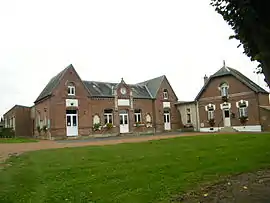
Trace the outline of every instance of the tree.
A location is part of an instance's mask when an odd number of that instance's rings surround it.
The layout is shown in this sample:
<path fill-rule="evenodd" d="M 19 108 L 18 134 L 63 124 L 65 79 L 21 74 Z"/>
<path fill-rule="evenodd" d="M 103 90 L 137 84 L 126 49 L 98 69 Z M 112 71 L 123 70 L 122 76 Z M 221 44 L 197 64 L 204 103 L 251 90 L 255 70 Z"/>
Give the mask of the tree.
<path fill-rule="evenodd" d="M 234 31 L 234 35 L 229 37 L 232 39 L 236 39 L 240 41 L 239 47 L 243 44 L 244 52 L 252 61 L 258 61 L 259 65 L 256 70 L 257 73 L 264 73 L 266 83 L 270 86 L 270 15 L 268 14 L 270 2 L 261 0 L 211 0 L 211 5 L 214 6 L 216 11 L 223 16 L 223 18 L 231 27 Z"/>

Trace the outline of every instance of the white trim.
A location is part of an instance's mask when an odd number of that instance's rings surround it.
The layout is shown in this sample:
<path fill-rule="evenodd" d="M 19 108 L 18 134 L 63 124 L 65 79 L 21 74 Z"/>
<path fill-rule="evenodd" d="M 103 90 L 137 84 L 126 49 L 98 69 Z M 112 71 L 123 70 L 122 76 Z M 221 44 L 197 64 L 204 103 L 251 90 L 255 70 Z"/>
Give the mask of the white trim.
<path fill-rule="evenodd" d="M 112 125 L 113 123 L 113 113 L 104 113 L 104 124 L 107 125 L 105 124 L 110 123 L 109 121 L 110 119 L 110 115 L 111 117 Z M 105 120 L 107 120 L 107 123 L 105 123 Z"/>
<path fill-rule="evenodd" d="M 75 96 L 75 86 L 71 85 L 69 85 L 68 88 L 68 95 L 71 96 Z"/>
<path fill-rule="evenodd" d="M 163 92 L 163 99 L 168 99 L 168 90 L 166 88 Z"/>
<path fill-rule="evenodd" d="M 139 122 L 143 122 L 142 121 L 141 113 L 134 113 L 135 121 L 135 123 Z M 140 119 L 139 120 L 139 118 L 140 118 Z"/>
<path fill-rule="evenodd" d="M 231 126 L 231 127 L 240 132 L 262 132 L 262 128 L 261 125 L 248 125 L 246 126 Z M 211 128 L 214 130 L 210 130 L 211 127 L 203 127 L 205 128 L 200 128 L 199 131 L 202 132 L 217 132 L 222 128 L 224 127 L 215 127 Z"/>

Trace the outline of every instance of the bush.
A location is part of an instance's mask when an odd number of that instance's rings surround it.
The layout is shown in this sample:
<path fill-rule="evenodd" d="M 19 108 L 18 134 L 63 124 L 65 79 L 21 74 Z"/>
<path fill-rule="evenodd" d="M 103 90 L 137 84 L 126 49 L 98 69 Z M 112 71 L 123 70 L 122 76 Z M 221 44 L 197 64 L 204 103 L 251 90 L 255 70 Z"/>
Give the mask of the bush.
<path fill-rule="evenodd" d="M 0 138 L 14 138 L 15 137 L 15 133 L 13 129 L 14 128 L 3 128 L 1 132 L 0 133 Z"/>
<path fill-rule="evenodd" d="M 94 131 L 97 131 L 101 129 L 101 123 L 94 123 L 93 128 Z"/>
<path fill-rule="evenodd" d="M 107 123 L 106 125 L 107 129 L 111 129 L 113 126 L 113 124 L 111 123 Z"/>

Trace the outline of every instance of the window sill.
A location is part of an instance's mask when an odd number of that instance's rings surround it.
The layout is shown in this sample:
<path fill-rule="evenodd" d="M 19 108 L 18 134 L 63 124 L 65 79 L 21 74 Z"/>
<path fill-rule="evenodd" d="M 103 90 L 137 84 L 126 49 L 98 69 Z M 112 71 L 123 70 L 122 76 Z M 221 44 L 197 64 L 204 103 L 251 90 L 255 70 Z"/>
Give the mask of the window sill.
<path fill-rule="evenodd" d="M 145 124 L 133 124 L 134 127 L 138 127 L 145 126 Z"/>

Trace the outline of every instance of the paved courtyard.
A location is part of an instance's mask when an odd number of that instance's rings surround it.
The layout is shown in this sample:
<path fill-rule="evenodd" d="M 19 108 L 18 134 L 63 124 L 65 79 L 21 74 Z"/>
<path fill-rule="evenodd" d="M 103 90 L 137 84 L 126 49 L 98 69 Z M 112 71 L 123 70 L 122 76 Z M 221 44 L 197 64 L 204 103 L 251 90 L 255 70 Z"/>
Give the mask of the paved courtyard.
<path fill-rule="evenodd" d="M 45 149 L 62 148 L 71 147 L 92 146 L 111 145 L 123 143 L 130 143 L 143 142 L 152 140 L 156 140 L 173 138 L 183 136 L 192 136 L 197 135 L 202 133 L 188 133 L 184 134 L 184 133 L 179 134 L 161 135 L 150 136 L 132 137 L 122 137 L 106 138 L 102 138 L 83 140 L 70 140 L 56 141 L 42 140 L 38 142 L 32 143 L 22 143 L 4 144 L 0 144 L 0 163 L 6 160 L 9 156 L 14 155 L 18 155 L 24 153 L 24 152 L 40 150 Z"/>

